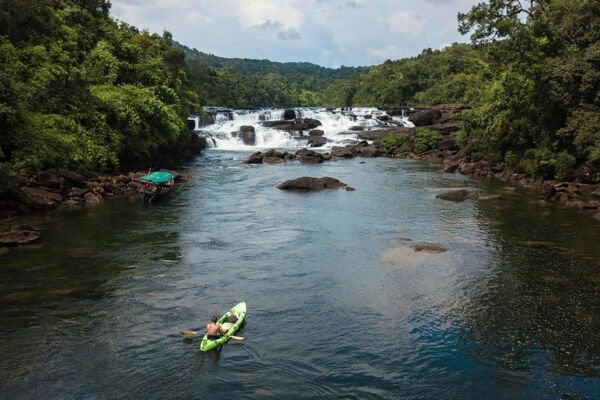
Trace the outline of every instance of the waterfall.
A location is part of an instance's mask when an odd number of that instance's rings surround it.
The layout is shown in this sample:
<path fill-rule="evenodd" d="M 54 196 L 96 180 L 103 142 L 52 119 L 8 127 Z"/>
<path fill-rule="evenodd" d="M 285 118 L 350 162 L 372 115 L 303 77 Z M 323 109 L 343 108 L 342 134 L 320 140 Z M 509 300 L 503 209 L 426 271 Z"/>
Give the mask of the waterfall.
<path fill-rule="evenodd" d="M 406 116 L 390 116 L 384 111 L 369 107 L 359 107 L 338 109 L 310 108 L 280 109 L 268 108 L 256 110 L 232 110 L 212 107 L 207 109 L 216 123 L 196 129 L 196 133 L 208 137 L 209 146 L 227 150 L 242 150 L 276 148 L 295 148 L 306 147 L 309 134 L 309 130 L 301 131 L 288 131 L 265 127 L 260 122 L 283 120 L 286 116 L 291 124 L 294 119 L 289 119 L 293 114 L 297 118 L 316 119 L 322 124 L 314 129 L 323 130 L 327 143 L 320 149 L 329 149 L 333 146 L 338 146 L 358 142 L 357 133 L 362 130 L 368 131 L 393 126 L 402 126 L 409 127 L 413 126 Z M 255 145 L 245 145 L 240 133 L 242 127 L 254 126 L 255 138 Z"/>

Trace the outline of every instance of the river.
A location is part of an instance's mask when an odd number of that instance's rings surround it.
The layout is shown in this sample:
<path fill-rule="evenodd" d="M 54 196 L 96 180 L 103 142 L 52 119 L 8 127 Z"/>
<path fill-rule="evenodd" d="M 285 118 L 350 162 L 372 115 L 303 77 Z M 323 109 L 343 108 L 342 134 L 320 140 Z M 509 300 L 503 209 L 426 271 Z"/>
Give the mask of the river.
<path fill-rule="evenodd" d="M 585 399 L 600 398 L 600 230 L 597 222 L 578 211 L 540 206 L 533 194 L 503 189 L 506 184 L 439 172 L 439 165 L 416 161 L 378 158 L 343 160 L 321 164 L 243 165 L 250 152 L 211 149 L 186 168 L 195 178 L 149 206 L 134 199 L 115 199 L 94 207 L 44 215 L 35 221 L 42 229 L 42 240 L 37 244 L 9 250 L 0 248 L 0 399 L 324 398 L 393 399 Z M 180 330 L 201 328 L 213 314 L 220 314 L 244 299 L 248 306 L 247 323 L 239 333 L 245 340 L 231 341 L 218 353 L 200 353 L 197 342 L 183 341 Z M 333 176 L 358 189 L 354 192 L 335 190 L 313 193 L 287 193 L 274 187 L 283 180 L 304 176 Z M 501 194 L 500 200 L 454 203 L 435 199 L 435 195 L 452 187 Z M 442 254 L 414 253 L 411 243 L 430 243 L 448 249 Z"/>

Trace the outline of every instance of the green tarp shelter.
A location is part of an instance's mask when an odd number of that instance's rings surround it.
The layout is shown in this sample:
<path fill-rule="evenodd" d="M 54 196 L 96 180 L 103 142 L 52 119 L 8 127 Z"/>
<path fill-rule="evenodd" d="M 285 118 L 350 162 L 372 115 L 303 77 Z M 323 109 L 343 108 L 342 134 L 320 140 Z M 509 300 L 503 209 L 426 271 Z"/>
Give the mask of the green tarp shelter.
<path fill-rule="evenodd" d="M 157 171 L 158 172 L 153 172 L 140 178 L 140 180 L 148 181 L 151 182 L 159 184 L 164 184 L 171 180 L 175 178 L 175 175 L 169 172 Z"/>

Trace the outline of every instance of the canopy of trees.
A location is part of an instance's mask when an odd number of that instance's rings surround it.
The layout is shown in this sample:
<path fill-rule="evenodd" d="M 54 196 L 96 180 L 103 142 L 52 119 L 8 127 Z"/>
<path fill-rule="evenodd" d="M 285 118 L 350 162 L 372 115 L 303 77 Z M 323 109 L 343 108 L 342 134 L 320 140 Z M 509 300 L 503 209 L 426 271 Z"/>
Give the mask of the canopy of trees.
<path fill-rule="evenodd" d="M 0 186 L 5 189 L 18 180 L 17 175 L 23 171 L 58 167 L 71 168 L 87 174 L 110 172 L 119 168 L 122 162 L 149 154 L 166 144 L 171 144 L 188 134 L 184 122 L 188 111 L 197 106 L 197 96 L 187 88 L 185 57 L 182 50 L 172 48 L 170 35 L 158 36 L 115 21 L 109 17 L 110 2 L 103 0 L 0 0 L 0 133 Z"/>

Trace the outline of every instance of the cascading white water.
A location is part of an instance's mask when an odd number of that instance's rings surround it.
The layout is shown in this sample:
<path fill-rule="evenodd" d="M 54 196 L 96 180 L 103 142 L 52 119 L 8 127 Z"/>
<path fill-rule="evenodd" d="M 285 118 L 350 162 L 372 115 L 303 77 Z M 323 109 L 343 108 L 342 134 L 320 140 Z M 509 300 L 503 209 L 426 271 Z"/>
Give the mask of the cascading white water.
<path fill-rule="evenodd" d="M 208 142 L 210 147 L 228 150 L 240 150 L 276 148 L 295 148 L 306 147 L 306 140 L 295 139 L 300 133 L 271 128 L 263 127 L 261 122 L 266 121 L 283 120 L 285 109 L 264 109 L 260 110 L 234 110 L 230 113 L 216 113 L 214 124 L 203 127 L 198 133 L 209 138 Z M 297 117 L 315 119 L 320 121 L 321 125 L 314 129 L 324 130 L 324 136 L 329 142 L 319 149 L 329 149 L 333 146 L 345 145 L 357 141 L 357 131 L 349 130 L 354 127 L 360 127 L 364 130 L 380 129 L 391 125 L 377 118 L 388 115 L 384 112 L 375 108 L 360 107 L 362 108 L 352 108 L 329 110 L 322 108 L 308 108 L 294 109 Z M 254 127 L 256 135 L 256 141 L 254 146 L 246 145 L 238 135 L 231 132 L 239 132 L 244 125 L 250 125 Z M 392 119 L 402 126 L 409 127 L 415 126 L 405 117 L 393 117 Z M 308 131 L 304 131 L 304 136 L 308 135 Z"/>

